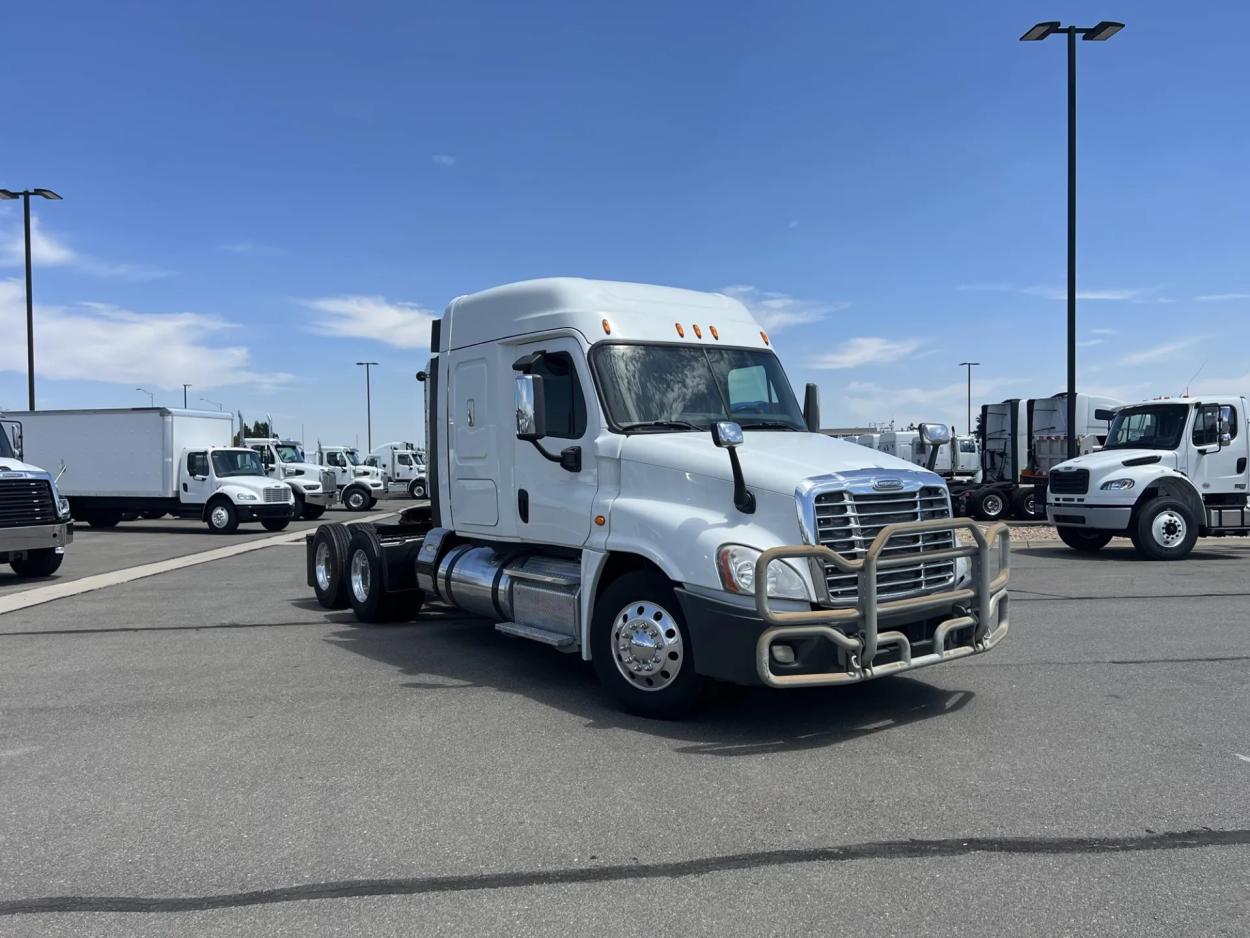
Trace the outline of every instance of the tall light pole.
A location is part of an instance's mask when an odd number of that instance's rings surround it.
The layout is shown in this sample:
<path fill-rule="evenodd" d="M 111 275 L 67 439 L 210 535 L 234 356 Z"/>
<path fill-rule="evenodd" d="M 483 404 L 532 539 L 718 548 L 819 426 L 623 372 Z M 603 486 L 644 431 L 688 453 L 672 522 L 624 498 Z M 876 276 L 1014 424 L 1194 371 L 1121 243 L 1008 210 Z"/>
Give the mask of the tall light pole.
<path fill-rule="evenodd" d="M 62 200 L 61 196 L 51 190 L 44 188 L 25 190 L 19 192 L 0 188 L 0 200 L 15 200 L 19 197 L 23 199 L 25 259 L 25 273 L 27 328 L 28 388 L 28 409 L 33 412 L 36 408 L 34 366 L 32 262 L 31 251 L 31 231 L 30 196 L 36 195 L 49 200 Z"/>
<path fill-rule="evenodd" d="M 378 362 L 357 362 L 356 366 L 361 366 L 365 367 L 366 383 L 367 427 L 367 443 L 368 451 L 372 452 L 371 433 L 371 393 L 370 370 L 371 366 L 378 366 Z"/>
<path fill-rule="evenodd" d="M 1062 26 L 1059 21 L 1049 21 L 1036 24 L 1020 37 L 1020 41 L 1039 41 L 1054 35 L 1067 35 L 1068 171 L 1067 206 L 1068 237 L 1067 254 L 1067 455 L 1069 459 L 1077 457 L 1076 420 L 1076 38 L 1079 34 L 1085 41 L 1105 41 L 1123 28 L 1123 23 L 1102 21 L 1092 27 Z"/>
<path fill-rule="evenodd" d="M 149 405 L 150 407 L 154 406 L 154 396 L 152 392 L 142 387 L 139 387 L 134 390 L 141 393 L 147 394 L 149 399 Z"/>
<path fill-rule="evenodd" d="M 972 367 L 981 365 L 980 362 L 963 362 L 958 366 L 967 368 L 967 413 L 968 435 L 972 436 L 971 405 L 971 371 Z"/>
<path fill-rule="evenodd" d="M 223 404 L 220 402 L 206 398 L 202 397 L 199 400 L 213 405 L 217 407 L 220 412 L 224 410 Z"/>
<path fill-rule="evenodd" d="M 184 409 L 187 409 L 188 403 L 187 392 L 189 388 L 194 385 L 186 383 L 182 384 L 184 395 Z"/>

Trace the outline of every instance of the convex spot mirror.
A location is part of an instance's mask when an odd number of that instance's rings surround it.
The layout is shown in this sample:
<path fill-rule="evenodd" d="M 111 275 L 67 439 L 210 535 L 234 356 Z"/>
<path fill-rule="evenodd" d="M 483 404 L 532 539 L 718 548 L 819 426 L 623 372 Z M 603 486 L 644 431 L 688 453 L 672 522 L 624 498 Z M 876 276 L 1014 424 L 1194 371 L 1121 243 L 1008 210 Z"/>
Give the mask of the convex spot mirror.
<path fill-rule="evenodd" d="M 542 377 L 529 374 L 520 374 L 515 377 L 515 404 L 516 436 L 518 440 L 535 441 L 545 438 L 545 402 Z"/>
<path fill-rule="evenodd" d="M 743 430 L 738 423 L 731 421 L 719 421 L 712 424 L 711 431 L 714 443 L 717 447 L 731 449 L 741 445 L 744 441 Z"/>
<path fill-rule="evenodd" d="M 950 429 L 945 424 L 925 423 L 919 424 L 919 431 L 921 438 L 924 442 L 937 445 L 941 445 L 949 442 L 951 438 Z"/>

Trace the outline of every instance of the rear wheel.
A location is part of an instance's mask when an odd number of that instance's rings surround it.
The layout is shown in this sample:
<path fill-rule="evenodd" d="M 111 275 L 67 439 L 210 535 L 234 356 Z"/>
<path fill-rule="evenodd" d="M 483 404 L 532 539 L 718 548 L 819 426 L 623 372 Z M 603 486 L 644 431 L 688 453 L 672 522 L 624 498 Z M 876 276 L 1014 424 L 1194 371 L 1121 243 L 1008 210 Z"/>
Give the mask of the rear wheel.
<path fill-rule="evenodd" d="M 1020 520 L 1036 520 L 1044 515 L 1034 489 L 1032 486 L 1019 489 L 1013 500 L 1013 515 Z"/>
<path fill-rule="evenodd" d="M 1149 502 L 1139 510 L 1133 528 L 1133 543 L 1141 554 L 1150 560 L 1174 560 L 1184 558 L 1192 549 L 1198 537 L 1198 526 L 1188 506 L 1178 499 L 1163 497 Z"/>
<path fill-rule="evenodd" d="M 1114 535 L 1103 531 L 1085 530 L 1069 526 L 1057 526 L 1058 537 L 1069 547 L 1080 552 L 1095 552 L 1107 545 Z"/>
<path fill-rule="evenodd" d="M 237 512 L 232 502 L 225 498 L 219 498 L 208 505 L 206 520 L 211 532 L 217 534 L 229 534 L 234 532 L 239 525 Z"/>
<path fill-rule="evenodd" d="M 354 525 L 349 544 L 346 583 L 349 602 L 358 621 L 371 624 L 394 621 L 415 616 L 420 607 L 422 596 L 419 592 L 386 593 L 383 570 L 385 560 L 384 549 L 376 529 L 372 524 Z"/>
<path fill-rule="evenodd" d="M 983 493 L 976 498 L 973 509 L 974 517 L 986 521 L 997 521 L 1003 519 L 1008 514 L 1008 503 L 1005 494 L 1000 490 L 995 489 Z"/>
<path fill-rule="evenodd" d="M 37 578 L 50 576 L 58 570 L 63 560 L 63 554 L 57 552 L 55 547 L 28 552 L 25 558 L 13 560 L 11 566 L 15 574 L 21 577 Z"/>
<path fill-rule="evenodd" d="M 627 710 L 650 718 L 671 719 L 685 715 L 695 705 L 705 680 L 695 672 L 693 650 L 680 607 L 670 583 L 655 571 L 641 570 L 626 573 L 606 588 L 596 602 L 591 635 L 592 661 L 600 681 Z"/>
<path fill-rule="evenodd" d="M 348 528 L 341 523 L 332 523 L 319 526 L 314 534 L 313 545 L 313 584 L 319 605 L 329 609 L 339 609 L 348 606 L 345 572 L 350 534 Z"/>
<path fill-rule="evenodd" d="M 121 511 L 104 510 L 88 513 L 84 519 L 89 526 L 95 528 L 114 528 L 123 520 Z"/>

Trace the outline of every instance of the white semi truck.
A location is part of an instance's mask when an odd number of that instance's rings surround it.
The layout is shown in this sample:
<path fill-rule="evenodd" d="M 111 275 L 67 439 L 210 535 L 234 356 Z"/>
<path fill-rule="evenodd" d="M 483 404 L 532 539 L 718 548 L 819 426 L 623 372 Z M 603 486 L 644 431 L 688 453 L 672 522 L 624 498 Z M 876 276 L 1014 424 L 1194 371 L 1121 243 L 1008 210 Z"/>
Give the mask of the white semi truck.
<path fill-rule="evenodd" d="M 1185 558 L 1200 537 L 1250 534 L 1250 515 L 1247 505 L 1250 440 L 1245 397 L 1215 395 L 1148 401 L 1099 412 L 1099 418 L 1112 421 L 1102 449 L 1061 463 L 1050 471 L 1047 489 L 1047 515 L 1066 545 L 1080 551 L 1098 551 L 1115 537 L 1129 537 L 1141 556 L 1158 561 Z"/>
<path fill-rule="evenodd" d="M 365 462 L 380 468 L 385 484 L 402 484 L 410 496 L 416 499 L 424 499 L 427 494 L 427 473 L 424 455 L 409 442 L 394 442 L 383 444 L 373 449 Z"/>
<path fill-rule="evenodd" d="M 229 414 L 154 407 L 126 409 L 52 410 L 17 413 L 22 423 L 26 452 L 42 464 L 64 466 L 60 493 L 68 498 L 74 518 L 98 528 L 113 527 L 127 516 L 171 514 L 202 519 L 214 533 L 232 533 L 241 522 L 259 521 L 267 530 L 282 531 L 290 522 L 294 499 L 290 486 L 267 479 L 258 454 L 249 448 L 232 446 L 232 426 Z"/>
<path fill-rule="evenodd" d="M 21 420 L 0 420 L 0 563 L 7 563 L 18 577 L 31 578 L 52 576 L 62 564 L 65 548 L 74 540 L 70 506 L 58 488 L 58 480 L 42 468 L 24 461 L 24 435 Z"/>
<path fill-rule="evenodd" d="M 954 435 L 952 431 L 945 432 L 943 441 L 939 443 L 929 442 L 923 430 L 933 427 L 933 432 L 942 425 L 927 422 L 914 429 L 885 431 L 875 434 L 861 435 L 856 441 L 880 450 L 935 471 L 949 482 L 972 483 L 981 481 L 980 451 L 975 437 Z"/>
<path fill-rule="evenodd" d="M 386 486 L 379 468 L 366 465 L 356 448 L 344 446 L 324 446 L 318 443 L 317 454 L 317 463 L 334 474 L 336 489 L 343 505 L 351 511 L 364 511 L 374 506 L 378 499 L 386 495 Z"/>
<path fill-rule="evenodd" d="M 801 410 L 768 337 L 741 302 L 725 296 L 654 286 L 560 278 L 514 284 L 455 299 L 433 326 L 426 395 L 431 505 L 408 509 L 396 525 L 323 525 L 307 539 L 307 581 L 326 608 L 350 606 L 360 621 L 415 616 L 428 598 L 489 618 L 497 631 L 582 656 L 625 707 L 648 716 L 677 716 L 692 705 L 706 679 L 781 687 L 853 683 L 988 651 L 1007 634 L 1007 531 L 953 518 L 943 479 L 919 466 L 820 433 L 816 388 L 809 384 Z"/>
<path fill-rule="evenodd" d="M 292 489 L 295 498 L 292 514 L 292 521 L 302 518 L 313 520 L 320 518 L 337 499 L 337 488 L 334 473 L 320 466 L 306 462 L 302 452 L 296 443 L 275 438 L 245 438 L 242 443 L 259 454 L 266 474 L 273 478 L 285 481 Z"/>

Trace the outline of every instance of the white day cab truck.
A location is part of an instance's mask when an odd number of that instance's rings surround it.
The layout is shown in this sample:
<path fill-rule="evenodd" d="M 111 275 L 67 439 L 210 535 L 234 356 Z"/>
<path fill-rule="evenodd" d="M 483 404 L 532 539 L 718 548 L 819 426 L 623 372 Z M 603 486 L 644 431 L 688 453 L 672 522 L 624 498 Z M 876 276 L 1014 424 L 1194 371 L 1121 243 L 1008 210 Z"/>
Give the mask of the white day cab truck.
<path fill-rule="evenodd" d="M 425 499 L 428 493 L 426 466 L 424 456 L 411 443 L 401 442 L 394 442 L 380 445 L 372 450 L 366 462 L 379 468 L 387 485 L 396 484 L 403 485 L 413 499 Z"/>
<path fill-rule="evenodd" d="M 1200 399 L 1182 398 L 1150 401 L 1098 412 L 1112 423 L 1102 449 L 1061 463 L 1050 471 L 1047 489 L 1047 516 L 1066 545 L 1080 551 L 1098 551 L 1116 537 L 1129 537 L 1140 555 L 1153 560 L 1181 559 L 1191 552 L 1199 536 L 1250 535 L 1250 515 L 1247 511 L 1248 461 L 1250 448 L 1245 397 L 1235 396 L 1205 396 Z"/>
<path fill-rule="evenodd" d="M 267 476 L 287 482 L 292 489 L 295 499 L 292 511 L 292 520 L 305 519 L 314 520 L 321 517 L 324 513 L 337 499 L 337 490 L 334 473 L 320 466 L 306 462 L 299 446 L 291 441 L 286 441 L 276 438 L 245 438 L 242 444 L 258 453 Z"/>
<path fill-rule="evenodd" d="M 231 534 L 241 522 L 259 521 L 267 530 L 281 531 L 290 523 L 294 499 L 290 485 L 267 478 L 257 453 L 247 447 L 233 447 L 230 414 L 151 407 L 124 409 L 52 410 L 20 413 L 26 451 L 44 464 L 64 466 L 60 492 L 68 498 L 74 518 L 96 528 L 114 527 L 126 516 L 160 517 L 167 514 L 202 519 L 213 533 Z"/>
<path fill-rule="evenodd" d="M 1007 634 L 1007 530 L 952 518 L 947 490 L 940 477 L 915 465 L 820 433 L 816 387 L 809 384 L 802 410 L 764 331 L 740 302 L 724 296 L 655 286 L 561 278 L 518 283 L 455 299 L 434 324 L 425 380 L 431 504 L 407 509 L 398 524 L 323 525 L 307 538 L 307 578 L 323 607 L 350 606 L 361 622 L 415 617 L 428 599 L 489 619 L 499 633 L 548 645 L 592 661 L 601 682 L 630 710 L 655 717 L 676 717 L 693 705 L 707 680 L 784 687 L 854 683 L 987 651 Z"/>
<path fill-rule="evenodd" d="M 70 505 L 58 489 L 58 480 L 39 466 L 25 462 L 23 426 L 19 420 L 0 420 L 0 563 L 8 563 L 17 577 L 32 578 L 52 576 L 62 564 L 65 547 L 74 540 Z"/>
<path fill-rule="evenodd" d="M 333 473 L 336 490 L 344 507 L 352 511 L 364 511 L 374 506 L 378 499 L 386 495 L 386 486 L 379 468 L 366 465 L 354 447 L 338 446 L 323 446 L 318 442 L 317 455 L 318 464 Z"/>

